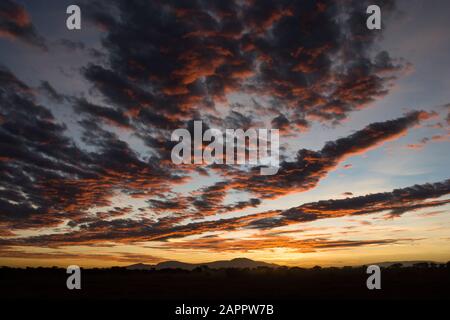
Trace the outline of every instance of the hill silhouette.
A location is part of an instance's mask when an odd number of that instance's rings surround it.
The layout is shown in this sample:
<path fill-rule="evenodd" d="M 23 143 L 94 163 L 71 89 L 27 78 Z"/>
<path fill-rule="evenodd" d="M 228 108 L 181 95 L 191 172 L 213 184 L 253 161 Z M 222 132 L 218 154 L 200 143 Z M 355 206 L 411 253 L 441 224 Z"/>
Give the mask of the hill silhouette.
<path fill-rule="evenodd" d="M 439 262 L 423 260 L 417 260 L 415 261 L 387 261 L 383 262 L 371 263 L 371 264 L 380 266 L 381 267 L 389 267 L 397 265 L 399 265 L 402 267 L 409 267 L 421 265 L 440 264 L 442 264 Z"/>
<path fill-rule="evenodd" d="M 151 270 L 174 269 L 193 270 L 200 267 L 207 267 L 211 269 L 232 268 L 249 268 L 251 269 L 261 267 L 276 268 L 280 265 L 268 263 L 260 261 L 256 261 L 246 258 L 236 258 L 231 260 L 222 260 L 210 262 L 193 264 L 195 263 L 186 263 L 178 261 L 166 261 L 159 263 L 155 265 L 140 263 L 131 265 L 126 267 L 126 269 L 131 270 Z"/>
<path fill-rule="evenodd" d="M 153 268 L 149 270 L 132 270 L 122 267 L 81 269 L 81 290 L 68 290 L 66 284 L 68 275 L 66 268 L 18 268 L 0 267 L 0 300 L 31 299 L 49 300 L 106 299 L 121 299 L 163 301 L 212 300 L 224 301 L 232 299 L 237 300 L 248 299 L 264 301 L 278 301 L 330 299 L 386 299 L 390 300 L 419 299 L 450 299 L 450 262 L 437 264 L 418 262 L 412 266 L 400 267 L 381 267 L 382 290 L 368 290 L 366 283 L 368 276 L 366 266 L 350 267 L 315 267 L 311 268 L 287 267 L 269 267 L 273 265 L 247 259 L 235 259 L 206 263 L 212 267 L 204 268 L 205 263 L 191 270 L 170 267 L 187 266 L 182 263 L 169 262 L 158 264 L 160 269 Z M 142 267 L 147 265 L 140 264 L 136 267 Z M 195 265 L 188 264 L 190 269 Z"/>

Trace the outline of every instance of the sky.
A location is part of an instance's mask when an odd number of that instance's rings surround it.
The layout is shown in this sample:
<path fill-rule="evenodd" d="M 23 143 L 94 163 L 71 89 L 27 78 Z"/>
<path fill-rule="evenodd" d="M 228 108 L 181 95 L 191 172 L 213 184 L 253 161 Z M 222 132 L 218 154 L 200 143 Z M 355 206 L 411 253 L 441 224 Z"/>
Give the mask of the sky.
<path fill-rule="evenodd" d="M 229 1 L 105 1 L 24 1 L 2 0 L 0 10 L 0 266 L 66 266 L 103 267 L 175 260 L 194 263 L 243 257 L 291 266 L 343 266 L 386 261 L 429 260 L 441 262 L 450 260 L 450 168 L 450 46 L 449 1 L 351 1 L 263 1 L 251 0 Z M 176 164 L 171 161 L 172 131 L 182 128 L 192 131 L 194 120 L 211 129 L 279 129 L 281 166 L 275 175 L 261 175 L 258 167 L 243 165 Z M 382 30 L 368 30 L 366 7 L 375 3 L 381 8 Z M 66 29 L 67 7 L 75 3 L 81 8 L 81 30 Z"/>

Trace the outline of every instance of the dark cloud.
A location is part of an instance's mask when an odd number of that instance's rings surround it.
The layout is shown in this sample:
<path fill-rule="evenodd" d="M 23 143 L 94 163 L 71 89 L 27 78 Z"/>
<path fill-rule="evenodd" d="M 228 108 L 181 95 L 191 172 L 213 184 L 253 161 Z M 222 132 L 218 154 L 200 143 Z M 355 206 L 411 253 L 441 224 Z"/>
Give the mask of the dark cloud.
<path fill-rule="evenodd" d="M 0 37 L 5 37 L 14 39 L 18 39 L 26 43 L 44 50 L 48 50 L 44 39 L 42 36 L 38 35 L 33 25 L 27 12 L 23 6 L 11 0 L 2 0 L 0 3 Z"/>
<path fill-rule="evenodd" d="M 450 200 L 441 200 L 431 201 L 429 200 L 441 197 L 450 193 L 450 180 L 445 181 L 432 184 L 415 185 L 411 187 L 396 189 L 391 192 L 378 193 L 362 196 L 343 199 L 322 201 L 306 204 L 284 211 L 279 215 L 283 218 L 273 221 L 275 225 L 285 224 L 307 220 L 348 215 L 357 215 L 381 212 L 386 212 L 391 216 L 397 216 L 409 211 L 430 207 L 439 206 L 450 203 Z"/>
<path fill-rule="evenodd" d="M 68 175 L 87 174 L 84 170 L 74 163 L 77 159 L 86 160 L 76 149 L 69 139 L 64 136 L 65 126 L 57 123 L 48 109 L 35 103 L 32 90 L 18 79 L 6 69 L 0 68 L 0 110 L 3 120 L 0 127 L 1 143 L 0 151 L 1 155 L 0 171 L 3 194 L 0 199 L 2 207 L 2 220 L 16 221 L 20 220 L 27 224 L 41 224 L 48 218 L 50 224 L 59 220 L 56 216 L 47 215 L 52 201 L 45 196 L 46 191 L 40 183 L 61 177 L 63 172 Z"/>
<path fill-rule="evenodd" d="M 106 122 L 117 126 L 128 127 L 130 126 L 130 122 L 128 117 L 123 113 L 113 108 L 109 107 L 100 106 L 89 102 L 83 98 L 78 99 L 74 99 L 74 109 L 82 113 L 90 115 L 94 119 L 100 119 Z"/>
<path fill-rule="evenodd" d="M 280 114 L 280 115 L 272 119 L 271 124 L 272 124 L 272 128 L 281 130 L 282 131 L 286 130 L 289 127 L 290 123 L 288 119 L 282 114 Z"/>
<path fill-rule="evenodd" d="M 370 1 L 246 1 L 98 1 L 85 3 L 86 23 L 93 23 L 103 31 L 101 50 L 87 48 L 84 43 L 63 39 L 54 43 L 69 50 L 82 50 L 102 60 L 84 65 L 80 73 L 92 89 L 86 96 L 70 97 L 60 93 L 47 81 L 42 81 L 37 91 L 31 88 L 4 68 L 0 67 L 0 225 L 4 230 L 0 244 L 40 246 L 91 245 L 112 241 L 119 243 L 159 240 L 244 228 L 263 230 L 286 225 L 326 218 L 384 212 L 391 218 L 412 210 L 443 205 L 449 201 L 436 199 L 449 193 L 449 181 L 423 185 L 359 197 L 310 203 L 286 210 L 276 210 L 230 219 L 199 221 L 203 217 L 258 206 L 264 200 L 310 189 L 349 156 L 362 153 L 403 135 L 410 129 L 434 115 L 421 111 L 414 111 L 394 120 L 373 123 L 350 135 L 328 142 L 319 151 L 300 149 L 292 161 L 283 156 L 278 173 L 272 176 L 260 176 L 259 167 L 246 171 L 230 166 L 174 166 L 170 159 L 170 151 L 174 144 L 169 137 L 173 129 L 186 128 L 192 133 L 194 120 L 204 120 L 204 127 L 238 128 L 245 129 L 266 123 L 288 135 L 305 131 L 314 122 L 336 125 L 387 92 L 391 81 L 402 67 L 384 51 L 378 52 L 374 45 L 381 32 L 367 32 L 365 25 L 365 9 Z M 9 0 L 0 3 L 0 36 L 9 36 L 45 49 L 45 42 L 36 32 L 24 8 Z M 267 239 L 249 242 L 229 241 L 215 245 L 212 237 L 199 244 L 232 250 L 275 247 L 280 245 L 301 250 L 320 248 L 396 243 L 397 240 L 294 242 L 290 239 Z M 46 95 L 49 104 L 62 104 L 73 107 L 73 121 L 77 126 L 76 138 L 70 137 L 65 124 L 53 116 L 48 106 L 39 104 L 38 94 Z M 173 192 L 174 186 L 188 181 L 190 173 L 206 174 L 217 173 L 223 180 L 185 194 Z M 14 230 L 56 227 L 67 227 L 67 232 L 14 239 Z M 117 206 L 113 200 L 116 195 L 143 198 L 148 207 Z M 148 150 L 135 150 L 120 134 L 140 140 Z M 230 193 L 243 191 L 248 198 L 231 203 L 225 201 Z M 250 99 L 252 106 L 227 101 L 232 95 Z M 393 9 L 393 0 L 378 1 L 387 16 Z"/>
<path fill-rule="evenodd" d="M 121 140 L 113 133 L 104 129 L 97 119 L 106 119 L 122 125 L 128 124 L 116 109 L 94 105 L 82 99 L 71 99 L 75 104 L 75 108 L 90 117 L 79 121 L 82 131 L 82 141 L 96 150 L 88 152 L 81 149 L 65 135 L 65 126 L 58 123 L 47 108 L 36 103 L 33 91 L 6 69 L 0 69 L 1 90 L 1 155 L 1 224 L 13 229 L 58 225 L 67 219 L 72 227 L 82 225 L 84 230 L 107 229 L 111 237 L 127 238 L 127 234 L 152 235 L 163 238 L 158 227 L 171 228 L 170 223 L 180 223 L 183 219 L 226 212 L 259 205 L 262 199 L 311 188 L 329 171 L 347 156 L 361 152 L 402 134 L 410 127 L 429 117 L 426 112 L 413 112 L 395 120 L 372 124 L 350 136 L 328 143 L 319 151 L 300 150 L 296 162 L 282 162 L 279 174 L 263 179 L 252 171 L 248 173 L 229 169 L 227 180 L 204 188 L 191 195 L 177 197 L 176 201 L 165 196 L 174 184 L 186 181 L 184 175 L 178 175 L 169 164 L 150 158 L 144 161 L 126 142 Z M 181 214 L 167 219 L 148 220 L 145 227 L 132 220 L 120 219 L 112 225 L 107 221 L 102 221 L 100 216 L 95 219 L 86 219 L 86 211 L 92 208 L 111 205 L 111 199 L 117 191 L 137 197 L 157 198 L 148 202 L 155 213 L 172 210 Z M 231 204 L 223 205 L 227 191 L 242 189 L 256 196 Z M 303 221 L 318 218 L 313 211 L 302 216 Z M 95 241 L 98 237 L 98 232 L 93 232 L 89 237 Z M 117 235 L 111 231 L 117 227 L 119 232 L 122 225 L 124 229 Z M 258 225 L 267 224 L 265 220 L 259 220 Z M 211 228 L 210 224 L 204 224 L 205 228 Z M 280 215 L 288 217 L 289 213 Z"/>
<path fill-rule="evenodd" d="M 336 123 L 346 118 L 349 112 L 359 109 L 387 92 L 387 84 L 400 67 L 394 63 L 387 52 L 380 52 L 372 58 L 371 49 L 378 33 L 368 33 L 365 24 L 367 1 L 349 1 L 344 7 L 333 1 L 261 1 L 254 2 L 227 1 L 226 6 L 216 1 L 195 1 L 188 4 L 180 1 L 158 2 L 132 2 L 118 0 L 88 3 L 88 19 L 105 30 L 104 47 L 108 53 L 109 69 L 94 64 L 85 69 L 85 74 L 110 102 L 127 109 L 142 105 L 154 115 L 163 114 L 166 118 L 184 119 L 194 118 L 199 109 L 206 113 L 218 104 L 226 101 L 226 95 L 235 92 L 271 97 L 271 103 L 263 108 L 274 116 L 273 124 L 287 129 L 287 116 L 292 123 L 290 130 L 301 131 L 308 127 L 308 121 L 318 120 Z M 393 1 L 379 1 L 385 15 L 393 10 Z M 166 128 L 167 119 L 159 119 L 149 124 Z M 284 117 L 279 114 L 280 109 L 287 113 Z M 336 20 L 336 16 L 349 17 Z"/>
<path fill-rule="evenodd" d="M 118 139 L 116 135 L 101 128 L 96 121 L 101 115 L 112 120 L 114 115 L 97 106 L 90 106 L 89 111 L 95 115 L 95 119 L 79 121 L 84 130 L 82 138 L 85 143 L 95 148 L 96 152 L 88 152 L 81 149 L 66 135 L 66 127 L 55 119 L 49 109 L 36 103 L 33 90 L 19 80 L 5 68 L 0 68 L 0 111 L 2 121 L 0 125 L 0 170 L 1 180 L 0 203 L 1 209 L 0 223 L 11 228 L 25 228 L 57 225 L 66 220 L 74 221 L 73 226 L 86 215 L 86 210 L 92 207 L 110 205 L 110 199 L 117 190 L 130 194 L 145 194 L 158 195 L 163 190 L 168 190 L 168 184 L 182 179 L 151 160 L 144 162 L 125 142 Z M 52 87 L 44 86 L 48 91 Z"/>
<path fill-rule="evenodd" d="M 162 241 L 172 238 L 184 237 L 190 235 L 198 235 L 206 232 L 235 230 L 244 228 L 249 229 L 270 230 L 274 228 L 296 223 L 310 222 L 320 219 L 362 215 L 387 212 L 388 217 L 395 217 L 406 212 L 420 209 L 440 206 L 450 203 L 450 200 L 433 200 L 435 199 L 450 194 L 450 179 L 432 184 L 417 185 L 388 192 L 371 194 L 364 196 L 335 200 L 327 200 L 308 203 L 286 210 L 269 211 L 235 218 L 180 224 L 180 217 L 173 216 L 162 219 L 157 222 L 147 219 L 134 220 L 130 219 L 119 219 L 111 221 L 102 221 L 98 220 L 84 225 L 81 230 L 65 234 L 43 235 L 19 239 L 3 240 L 0 244 L 7 245 L 56 246 L 82 244 L 92 244 L 113 241 L 120 243 L 128 243 L 157 240 Z"/>
<path fill-rule="evenodd" d="M 188 241 L 172 243 L 166 243 L 163 247 L 173 249 L 188 249 L 203 250 L 221 252 L 233 252 L 237 251 L 242 252 L 256 251 L 260 250 L 281 248 L 303 253 L 308 252 L 322 251 L 339 248 L 350 248 L 364 246 L 382 246 L 415 241 L 417 239 L 392 239 L 370 240 L 333 240 L 326 238 L 302 239 L 301 240 L 283 236 L 272 236 L 268 237 L 260 237 L 256 239 L 226 239 L 218 237 L 212 238 L 204 238 L 193 241 Z"/>
<path fill-rule="evenodd" d="M 115 252 L 108 254 L 69 253 L 60 251 L 52 252 L 33 252 L 22 250 L 4 248 L 0 248 L 0 258 L 11 258 L 28 259 L 32 260 L 39 259 L 52 261 L 59 260 L 97 260 L 117 262 L 139 262 L 154 263 L 163 261 L 164 259 L 150 255 L 124 252 Z"/>
<path fill-rule="evenodd" d="M 41 81 L 41 83 L 39 87 L 39 90 L 51 100 L 54 102 L 58 103 L 62 103 L 64 101 L 65 97 L 56 91 L 52 85 L 47 81 Z"/>
<path fill-rule="evenodd" d="M 243 189 L 261 198 L 272 198 L 294 192 L 305 191 L 315 187 L 317 183 L 349 156 L 361 154 L 386 142 L 405 134 L 408 129 L 433 116 L 433 114 L 422 111 L 414 111 L 400 118 L 383 122 L 373 123 L 362 129 L 346 137 L 327 142 L 321 150 L 315 151 L 304 149 L 299 150 L 294 161 L 282 161 L 277 174 L 269 176 L 263 176 L 259 174 L 259 167 L 248 172 L 234 171 L 228 171 L 228 180 L 219 182 L 214 185 L 203 190 L 202 199 L 211 198 L 209 202 L 214 204 L 214 208 L 218 208 L 218 202 L 225 197 L 225 191 Z M 205 201 L 196 204 L 203 204 L 202 209 L 207 209 Z"/>
<path fill-rule="evenodd" d="M 190 202 L 196 211 L 198 217 L 232 211 L 258 205 L 261 199 L 269 199 L 295 192 L 307 191 L 316 186 L 318 182 L 343 161 L 350 156 L 364 153 L 386 142 L 406 134 L 407 130 L 435 116 L 434 114 L 423 111 L 413 111 L 400 118 L 383 122 L 373 123 L 349 136 L 328 142 L 321 150 L 315 151 L 304 149 L 298 150 L 295 161 L 281 161 L 278 173 L 271 176 L 261 176 L 258 166 L 249 171 L 243 171 L 226 166 L 220 166 L 217 171 L 224 175 L 225 179 L 200 190 L 198 195 L 186 197 L 182 200 Z M 233 204 L 224 205 L 223 201 L 230 191 L 244 191 L 252 193 L 255 198 Z M 257 204 L 254 199 L 260 199 Z"/>

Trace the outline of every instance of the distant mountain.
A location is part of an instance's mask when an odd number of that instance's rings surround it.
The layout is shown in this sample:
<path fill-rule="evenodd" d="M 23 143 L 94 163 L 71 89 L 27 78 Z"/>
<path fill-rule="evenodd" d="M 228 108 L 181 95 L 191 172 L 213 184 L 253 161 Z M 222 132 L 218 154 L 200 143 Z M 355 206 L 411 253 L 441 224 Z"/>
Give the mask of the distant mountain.
<path fill-rule="evenodd" d="M 230 260 L 223 260 L 204 263 L 193 264 L 189 263 L 185 263 L 177 261 L 167 261 L 152 265 L 140 263 L 131 265 L 125 268 L 131 270 L 149 270 L 154 269 L 158 270 L 165 269 L 177 269 L 192 270 L 198 267 L 202 266 L 206 266 L 212 269 L 227 268 L 251 268 L 264 267 L 275 268 L 279 267 L 279 265 L 258 261 L 253 260 L 245 258 L 237 258 Z"/>
<path fill-rule="evenodd" d="M 185 263 L 177 261 L 165 261 L 155 265 L 154 268 L 158 270 L 163 269 L 182 269 L 191 270 L 201 265 L 202 264 L 195 264 Z"/>
<path fill-rule="evenodd" d="M 126 269 L 131 270 L 150 270 L 154 268 L 154 265 L 145 264 L 141 263 L 137 263 L 139 264 L 134 264 L 126 267 Z"/>
<path fill-rule="evenodd" d="M 369 264 L 372 265 L 377 265 L 381 267 L 389 267 L 395 264 L 401 264 L 403 268 L 404 267 L 410 267 L 414 265 L 414 264 L 425 263 L 430 264 L 432 263 L 437 264 L 441 264 L 442 263 L 438 262 L 421 260 L 419 261 L 393 261 L 374 263 Z"/>
<path fill-rule="evenodd" d="M 150 270 L 154 269 L 158 270 L 165 269 L 177 269 L 192 270 L 197 267 L 206 266 L 212 269 L 229 268 L 249 268 L 251 269 L 261 267 L 278 268 L 280 265 L 257 261 L 246 258 L 236 258 L 231 260 L 222 260 L 204 263 L 199 263 L 195 264 L 176 261 L 166 261 L 153 265 L 140 263 L 127 266 L 126 269 L 131 270 Z M 372 263 L 365 264 L 366 266 L 371 265 L 376 265 L 385 268 L 395 265 L 401 264 L 401 267 L 410 267 L 416 264 L 442 264 L 442 262 L 419 260 L 417 261 L 391 261 Z"/>
<path fill-rule="evenodd" d="M 212 262 L 204 264 L 202 265 L 206 265 L 210 268 L 249 268 L 265 267 L 276 268 L 280 266 L 278 265 L 259 261 L 255 261 L 247 258 L 234 258 L 236 259 L 228 260 L 224 260 Z"/>

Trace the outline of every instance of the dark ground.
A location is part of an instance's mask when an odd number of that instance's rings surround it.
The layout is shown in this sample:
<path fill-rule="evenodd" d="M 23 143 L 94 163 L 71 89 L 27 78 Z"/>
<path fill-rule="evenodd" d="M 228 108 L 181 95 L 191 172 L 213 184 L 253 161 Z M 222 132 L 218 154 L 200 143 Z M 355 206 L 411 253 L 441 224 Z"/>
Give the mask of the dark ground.
<path fill-rule="evenodd" d="M 106 300 L 115 299 L 165 301 L 187 301 L 204 300 L 208 301 L 251 300 L 280 301 L 330 299 L 348 300 L 385 299 L 393 300 L 414 299 L 440 299 L 450 300 L 450 266 L 449 264 L 431 267 L 383 268 L 381 274 L 381 290 L 368 290 L 366 286 L 366 268 L 322 268 L 304 269 L 296 268 L 223 269 L 217 270 L 197 268 L 193 271 L 175 270 L 145 271 L 133 271 L 120 268 L 102 269 L 83 269 L 81 273 L 81 290 L 67 290 L 66 285 L 67 274 L 65 269 L 57 268 L 30 268 L 24 269 L 0 268 L 0 300 L 19 300 L 23 299 L 44 300 Z"/>

